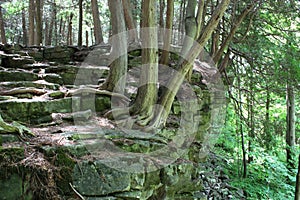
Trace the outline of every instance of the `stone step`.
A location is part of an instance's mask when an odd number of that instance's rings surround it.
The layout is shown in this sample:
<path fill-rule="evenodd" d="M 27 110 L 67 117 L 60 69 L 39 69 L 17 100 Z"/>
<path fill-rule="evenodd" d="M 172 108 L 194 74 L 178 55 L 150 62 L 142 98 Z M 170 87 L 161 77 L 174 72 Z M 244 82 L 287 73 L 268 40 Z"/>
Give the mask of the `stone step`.
<path fill-rule="evenodd" d="M 87 96 L 85 97 L 69 97 L 54 99 L 37 98 L 29 99 L 11 99 L 0 101 L 0 111 L 2 116 L 4 120 L 9 121 L 17 121 L 26 123 L 30 124 L 34 124 L 47 123 L 52 121 L 51 113 L 70 113 L 78 111 L 90 110 L 94 112 L 102 112 L 109 108 L 110 108 L 110 98 L 107 96 Z"/>
<path fill-rule="evenodd" d="M 10 71 L 6 70 L 8 71 L 0 71 L 0 82 L 5 82 L 22 81 L 37 81 L 39 79 L 38 74 L 27 71 L 15 70 Z"/>
<path fill-rule="evenodd" d="M 58 90 L 60 86 L 59 84 L 50 83 L 44 80 L 39 80 L 35 81 L 16 81 L 4 82 L 0 82 L 0 88 L 11 89 L 11 88 L 24 87 L 32 87 L 40 89 L 44 89 L 44 88 L 52 90 Z"/>
<path fill-rule="evenodd" d="M 96 66 L 98 67 L 88 65 L 82 66 L 66 65 L 62 65 L 64 66 L 53 66 L 45 69 L 45 73 L 53 73 L 58 75 L 62 77 L 63 84 L 66 85 L 74 85 L 72 84 L 79 85 L 84 85 L 88 84 L 97 85 L 99 80 L 99 79 L 104 78 L 108 75 L 109 69 L 108 67 L 104 66 Z"/>

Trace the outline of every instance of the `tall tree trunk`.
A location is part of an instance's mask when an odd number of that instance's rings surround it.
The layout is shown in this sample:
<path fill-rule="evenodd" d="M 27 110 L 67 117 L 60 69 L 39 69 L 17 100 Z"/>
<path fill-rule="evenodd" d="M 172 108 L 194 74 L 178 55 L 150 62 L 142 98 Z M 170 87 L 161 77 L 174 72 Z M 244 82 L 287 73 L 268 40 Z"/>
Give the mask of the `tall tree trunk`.
<path fill-rule="evenodd" d="M 28 43 L 27 34 L 26 23 L 26 19 L 25 10 L 23 7 L 22 12 L 22 24 L 23 38 L 23 45 L 27 45 Z"/>
<path fill-rule="evenodd" d="M 300 155 L 299 153 L 298 162 L 298 171 L 296 179 L 295 196 L 295 200 L 300 200 Z"/>
<path fill-rule="evenodd" d="M 100 18 L 98 5 L 98 1 L 96 0 L 91 0 L 92 13 L 93 15 L 94 29 L 95 43 L 98 44 L 102 43 L 103 41 L 103 37 L 101 23 Z"/>
<path fill-rule="evenodd" d="M 201 36 L 195 41 L 198 42 L 194 44 L 186 55 L 186 59 L 181 63 L 179 63 L 178 68 L 178 74 L 172 77 L 167 84 L 166 88 L 169 88 L 169 90 L 164 90 L 161 97 L 159 101 L 160 105 L 161 105 L 151 123 L 151 126 L 155 128 L 160 127 L 165 125 L 166 121 L 171 109 L 172 104 L 177 93 L 180 87 L 184 80 L 184 78 L 193 65 L 191 65 L 202 50 L 203 47 L 207 42 L 211 36 L 213 31 L 214 31 L 223 15 L 229 4 L 231 0 L 222 0 L 222 1 L 215 10 L 209 21 L 203 30 Z"/>
<path fill-rule="evenodd" d="M 252 149 L 252 140 L 254 140 L 255 136 L 255 132 L 254 115 L 254 111 L 255 103 L 254 94 L 253 71 L 253 62 L 251 62 L 250 67 L 251 65 L 250 74 L 250 88 L 249 97 L 249 113 L 248 115 L 250 119 L 249 120 L 249 126 L 250 130 L 249 133 L 248 150 L 248 161 L 250 164 L 253 160 L 253 156 L 251 155 Z"/>
<path fill-rule="evenodd" d="M 139 82 L 139 86 L 136 99 L 133 105 L 131 112 L 139 115 L 140 119 L 140 125 L 146 125 L 152 119 L 154 112 L 154 106 L 157 100 L 157 94 L 158 90 L 157 86 L 158 78 L 158 74 L 157 41 L 158 43 L 156 24 L 156 0 L 144 0 L 143 4 L 142 15 L 142 28 L 141 33 L 142 47 L 142 65 L 140 78 Z"/>
<path fill-rule="evenodd" d="M 167 10 L 166 21 L 166 25 L 164 34 L 162 55 L 161 57 L 160 64 L 164 65 L 168 65 L 169 63 L 169 52 L 170 46 L 172 39 L 172 29 L 173 25 L 174 7 L 174 0 L 168 0 L 167 3 Z"/>
<path fill-rule="evenodd" d="M 69 45 L 73 45 L 73 39 L 72 41 L 73 36 L 72 31 L 72 20 L 74 15 L 73 14 L 72 12 L 69 17 L 68 31 L 67 38 L 67 44 Z"/>
<path fill-rule="evenodd" d="M 286 146 L 287 158 L 287 162 L 290 169 L 293 169 L 295 166 L 293 161 L 294 155 L 293 156 L 294 151 L 295 141 L 295 99 L 294 88 L 288 82 L 287 87 L 286 101 L 287 107 L 287 111 L 286 120 L 287 124 L 286 133 L 286 140 L 287 148 Z"/>
<path fill-rule="evenodd" d="M 266 106 L 265 104 L 266 111 L 265 116 L 264 131 L 264 135 L 266 143 L 267 150 L 268 149 L 270 149 L 271 145 L 269 141 L 271 141 L 272 137 L 270 129 L 270 102 L 271 104 L 270 89 L 268 85 L 266 87 Z"/>
<path fill-rule="evenodd" d="M 79 0 L 79 15 L 78 30 L 78 46 L 82 46 L 82 31 L 83 15 L 83 0 Z"/>
<path fill-rule="evenodd" d="M 42 9 L 43 11 L 42 4 L 42 0 L 36 0 L 36 16 L 35 14 L 36 18 L 36 37 L 35 44 L 38 45 L 38 46 L 42 44 Z"/>
<path fill-rule="evenodd" d="M 179 15 L 178 30 L 177 41 L 177 45 L 180 45 L 181 43 L 182 28 L 183 20 L 183 9 L 185 0 L 182 0 L 180 4 L 179 13 L 180 11 Z"/>
<path fill-rule="evenodd" d="M 34 45 L 35 35 L 35 1 L 33 0 L 29 0 L 29 11 L 28 9 L 29 17 L 29 37 L 28 41 L 29 45 Z"/>
<path fill-rule="evenodd" d="M 110 66 L 110 72 L 108 77 L 106 81 L 101 87 L 109 91 L 113 91 L 117 93 L 123 94 L 125 89 L 127 69 L 127 41 L 126 30 L 123 11 L 122 0 L 115 0 L 113 1 L 109 1 L 109 7 L 111 14 L 111 19 L 113 39 L 111 40 L 112 44 L 112 50 L 111 55 L 114 59 Z"/>
<path fill-rule="evenodd" d="M 160 14 L 159 17 L 159 28 L 164 28 L 164 16 L 165 4 L 165 0 L 159 0 L 159 9 L 160 7 L 159 14 Z M 163 34 L 160 32 L 159 31 L 158 42 L 162 42 L 163 40 Z"/>
<path fill-rule="evenodd" d="M 219 62 L 224 52 L 228 47 L 228 46 L 232 40 L 236 32 L 240 26 L 245 17 L 252 11 L 256 4 L 254 3 L 252 3 L 246 7 L 243 11 L 237 18 L 234 22 L 234 23 L 228 35 L 221 45 L 219 49 L 216 52 L 214 57 L 213 58 L 214 62 Z"/>
<path fill-rule="evenodd" d="M 6 39 L 5 30 L 5 25 L 2 12 L 2 7 L 0 4 L 0 25 L 1 37 L 1 41 L 4 45 L 5 44 L 7 43 Z"/>
<path fill-rule="evenodd" d="M 52 1 L 51 6 L 51 17 L 49 25 L 50 29 L 49 29 L 47 38 L 46 43 L 46 45 L 51 45 L 52 43 L 53 33 L 54 31 L 55 41 L 57 36 L 57 32 L 56 15 L 56 5 L 55 1 Z"/>
<path fill-rule="evenodd" d="M 239 118 L 238 122 L 239 132 L 241 139 L 242 150 L 243 168 L 243 178 L 246 178 L 247 174 L 247 167 L 246 154 L 245 143 L 245 139 L 243 127 L 243 113 L 241 99 L 242 101 L 242 94 L 241 89 L 239 89 L 238 92 L 238 97 L 239 101 L 238 106 L 238 116 Z M 236 75 L 238 84 L 238 88 L 239 88 L 243 87 L 241 85 L 241 81 L 239 69 L 237 67 L 236 71 Z"/>
<path fill-rule="evenodd" d="M 50 32 L 49 27 L 52 27 L 50 25 L 49 19 L 46 17 L 44 21 L 45 26 L 44 35 L 45 35 L 44 40 L 45 45 L 50 45 L 51 42 L 49 42 L 49 32 Z M 53 28 L 50 28 L 50 30 L 51 29 Z"/>
<path fill-rule="evenodd" d="M 122 0 L 124 12 L 125 21 L 128 31 L 129 29 L 128 41 L 129 45 L 130 43 L 134 43 L 138 41 L 138 34 L 137 32 L 135 23 L 133 17 L 132 11 L 132 7 L 130 1 L 131 0 Z"/>
<path fill-rule="evenodd" d="M 195 13 L 197 4 L 197 0 L 188 0 L 187 7 L 186 6 L 185 25 L 185 36 L 181 53 L 182 57 L 183 58 L 179 61 L 182 62 L 183 62 L 183 60 L 186 56 L 189 50 L 192 46 L 197 34 L 197 25 Z M 187 77 L 188 81 L 191 81 L 192 69 L 190 66 L 191 70 L 188 72 Z"/>
<path fill-rule="evenodd" d="M 54 30 L 54 39 L 53 41 L 55 46 L 58 45 L 58 29 L 57 14 L 57 6 L 55 0 L 54 0 L 52 5 L 53 7 L 53 14 L 52 19 L 54 23 L 53 22 Z"/>
<path fill-rule="evenodd" d="M 89 45 L 89 34 L 87 29 L 85 33 L 86 43 L 87 48 Z"/>

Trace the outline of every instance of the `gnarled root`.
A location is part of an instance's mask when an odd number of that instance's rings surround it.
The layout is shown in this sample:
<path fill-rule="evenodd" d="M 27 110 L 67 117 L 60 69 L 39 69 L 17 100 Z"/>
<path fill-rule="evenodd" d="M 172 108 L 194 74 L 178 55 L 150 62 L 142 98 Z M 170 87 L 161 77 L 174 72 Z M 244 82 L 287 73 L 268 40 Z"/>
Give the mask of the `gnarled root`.
<path fill-rule="evenodd" d="M 24 136 L 34 136 L 30 129 L 29 129 L 23 125 L 17 122 L 12 122 L 11 124 L 4 122 L 4 121 L 1 115 L 0 116 L 0 134 L 18 134 L 22 139 L 26 137 Z"/>

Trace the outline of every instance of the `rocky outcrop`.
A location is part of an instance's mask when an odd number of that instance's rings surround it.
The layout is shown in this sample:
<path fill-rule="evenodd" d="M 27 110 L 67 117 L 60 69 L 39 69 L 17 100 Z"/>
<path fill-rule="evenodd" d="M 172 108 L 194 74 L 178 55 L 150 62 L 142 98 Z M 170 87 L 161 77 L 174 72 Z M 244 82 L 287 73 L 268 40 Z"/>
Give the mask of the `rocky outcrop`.
<path fill-rule="evenodd" d="M 7 121 L 18 121 L 29 126 L 36 137 L 30 138 L 25 142 L 19 140 L 17 136 L 0 135 L 0 162 L 0 195 L 5 199 L 72 199 L 76 198 L 97 200 L 114 199 L 204 199 L 210 195 L 206 189 L 206 184 L 204 175 L 205 168 L 203 164 L 206 160 L 209 148 L 207 132 L 215 127 L 212 117 L 217 114 L 212 103 L 215 99 L 204 85 L 193 85 L 192 89 L 195 93 L 195 98 L 186 94 L 185 90 L 191 89 L 188 85 L 184 85 L 177 97 L 172 109 L 172 114 L 167 122 L 168 128 L 161 130 L 155 134 L 138 130 L 129 130 L 102 117 L 102 113 L 111 108 L 111 95 L 125 102 L 130 101 L 125 96 L 100 91 L 97 84 L 108 75 L 108 70 L 110 45 L 101 46 L 93 47 L 93 52 L 89 53 L 90 49 L 80 49 L 73 47 L 5 47 L 1 59 L 4 64 L 0 70 L 0 108 L 3 119 Z M 129 86 L 136 87 L 137 83 L 135 75 L 140 71 L 134 71 L 134 67 L 139 65 L 140 59 L 135 57 L 140 55 L 140 51 L 132 49 L 130 62 L 133 72 L 129 73 L 132 82 L 128 82 Z M 5 54 L 17 54 L 16 57 L 29 56 L 37 61 L 52 61 L 45 63 L 40 62 L 20 63 Z M 169 78 L 160 72 L 160 80 L 166 82 Z M 131 120 L 122 119 L 129 126 Z M 132 88 L 126 88 L 129 95 Z M 82 64 L 74 61 L 84 61 Z"/>

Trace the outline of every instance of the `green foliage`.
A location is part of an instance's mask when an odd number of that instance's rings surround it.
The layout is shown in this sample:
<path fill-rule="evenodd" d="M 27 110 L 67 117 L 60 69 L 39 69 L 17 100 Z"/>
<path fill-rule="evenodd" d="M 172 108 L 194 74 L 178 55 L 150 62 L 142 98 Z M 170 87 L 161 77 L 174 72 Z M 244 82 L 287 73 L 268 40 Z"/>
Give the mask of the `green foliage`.
<path fill-rule="evenodd" d="M 226 122 L 217 142 L 215 146 L 215 152 L 222 156 L 227 161 L 224 163 L 220 163 L 224 170 L 231 180 L 231 185 L 239 191 L 243 190 L 247 197 L 247 199 L 293 199 L 297 169 L 289 169 L 286 162 L 285 139 L 286 108 L 284 99 L 272 94 L 273 102 L 270 109 L 270 116 L 272 138 L 260 138 L 264 135 L 261 133 L 261 129 L 256 130 L 254 138 L 249 136 L 249 132 L 250 130 L 246 123 L 240 120 L 240 116 L 236 113 L 233 102 L 229 103 L 227 110 L 227 115 Z M 242 179 L 242 157 L 241 138 L 239 130 L 241 122 L 243 125 L 243 131 L 246 142 L 245 146 L 247 157 L 247 177 Z M 256 117 L 263 119 L 265 115 L 258 112 L 257 113 Z M 267 150 L 265 143 L 267 142 L 272 145 L 272 148 Z M 295 148 L 295 155 L 299 154 L 299 149 Z M 262 107 L 257 106 L 255 110 L 261 111 Z M 249 141 L 251 144 L 251 152 L 249 149 Z M 249 158 L 250 156 L 253 160 L 249 163 Z M 297 163 L 296 159 L 293 163 Z M 247 115 L 246 111 L 244 114 Z"/>
<path fill-rule="evenodd" d="M 291 173 L 286 165 L 285 160 L 281 160 L 280 157 L 285 157 L 281 155 L 277 156 L 276 153 L 268 152 L 264 149 L 258 146 L 252 146 L 253 148 L 251 155 L 253 157 L 253 161 L 248 165 L 248 173 L 247 178 L 241 178 L 241 158 L 237 157 L 237 155 L 240 155 L 239 151 L 233 154 L 237 149 L 235 145 L 237 141 L 228 140 L 230 141 L 226 141 L 224 145 L 227 148 L 224 152 L 224 147 L 220 148 L 216 148 L 216 152 L 217 152 L 223 156 L 227 162 L 221 164 L 224 169 L 225 173 L 230 177 L 232 186 L 243 190 L 246 194 L 248 199 L 293 199 L 295 178 L 296 176 L 296 169 L 293 169 Z M 224 132 L 220 138 L 218 144 L 224 143 L 224 135 L 227 132 Z"/>

